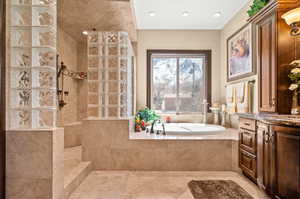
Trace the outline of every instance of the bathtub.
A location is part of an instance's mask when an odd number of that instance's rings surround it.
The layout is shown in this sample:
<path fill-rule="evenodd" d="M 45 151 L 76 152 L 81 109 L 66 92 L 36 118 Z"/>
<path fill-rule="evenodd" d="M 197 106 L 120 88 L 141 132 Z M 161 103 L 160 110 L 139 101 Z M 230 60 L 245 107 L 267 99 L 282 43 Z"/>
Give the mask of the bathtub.
<path fill-rule="evenodd" d="M 165 129 L 166 135 L 216 135 L 225 132 L 226 129 L 223 127 L 218 125 L 214 125 L 197 123 L 165 123 Z M 155 133 L 158 131 L 162 132 L 163 130 L 163 128 L 161 124 L 156 124 L 154 127 L 154 131 Z M 151 126 L 149 127 L 149 131 L 150 133 Z"/>

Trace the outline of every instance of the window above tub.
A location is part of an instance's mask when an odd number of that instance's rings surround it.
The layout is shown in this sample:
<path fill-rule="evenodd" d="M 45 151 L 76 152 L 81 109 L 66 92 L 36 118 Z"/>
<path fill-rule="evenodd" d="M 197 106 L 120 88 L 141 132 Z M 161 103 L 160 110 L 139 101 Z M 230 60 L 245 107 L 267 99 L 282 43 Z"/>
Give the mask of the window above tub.
<path fill-rule="evenodd" d="M 211 100 L 211 50 L 148 50 L 147 53 L 147 96 L 147 104 L 151 109 L 155 110 L 159 113 L 175 114 L 179 114 L 202 113 L 203 109 L 203 100 L 206 99 L 210 104 Z"/>

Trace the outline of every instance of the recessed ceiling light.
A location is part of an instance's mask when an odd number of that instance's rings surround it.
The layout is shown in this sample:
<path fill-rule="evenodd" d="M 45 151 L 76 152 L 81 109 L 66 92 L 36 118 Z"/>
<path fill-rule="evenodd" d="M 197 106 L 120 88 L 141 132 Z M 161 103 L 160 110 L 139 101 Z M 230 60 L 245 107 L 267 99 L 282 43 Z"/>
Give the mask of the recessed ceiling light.
<path fill-rule="evenodd" d="M 191 14 L 187 11 L 183 11 L 185 12 L 182 12 L 182 16 L 185 17 L 189 16 Z"/>
<path fill-rule="evenodd" d="M 82 34 L 84 35 L 88 35 L 88 31 L 83 31 Z"/>
<path fill-rule="evenodd" d="M 150 11 L 149 10 L 148 15 L 152 17 L 156 16 L 156 12 L 152 11 Z"/>
<path fill-rule="evenodd" d="M 222 13 L 221 12 L 217 12 L 215 13 L 214 13 L 213 17 L 217 18 L 221 17 Z"/>

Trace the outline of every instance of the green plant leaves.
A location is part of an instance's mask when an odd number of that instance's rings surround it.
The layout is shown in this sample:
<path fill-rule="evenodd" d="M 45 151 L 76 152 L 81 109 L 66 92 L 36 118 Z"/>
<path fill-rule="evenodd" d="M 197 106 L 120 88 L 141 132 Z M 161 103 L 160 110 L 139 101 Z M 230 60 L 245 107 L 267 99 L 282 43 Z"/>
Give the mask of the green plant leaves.
<path fill-rule="evenodd" d="M 287 76 L 291 79 L 292 82 L 298 83 L 300 80 L 300 73 L 291 73 Z"/>
<path fill-rule="evenodd" d="M 140 111 L 136 114 L 140 117 L 140 119 L 145 121 L 146 122 L 153 121 L 161 118 L 160 117 L 159 115 L 158 115 L 152 110 L 146 107 L 146 108 L 142 110 L 138 110 Z"/>
<path fill-rule="evenodd" d="M 249 10 L 247 12 L 250 18 L 251 17 L 253 16 L 257 13 L 270 1 L 268 0 L 254 0 L 252 5 L 251 5 Z"/>

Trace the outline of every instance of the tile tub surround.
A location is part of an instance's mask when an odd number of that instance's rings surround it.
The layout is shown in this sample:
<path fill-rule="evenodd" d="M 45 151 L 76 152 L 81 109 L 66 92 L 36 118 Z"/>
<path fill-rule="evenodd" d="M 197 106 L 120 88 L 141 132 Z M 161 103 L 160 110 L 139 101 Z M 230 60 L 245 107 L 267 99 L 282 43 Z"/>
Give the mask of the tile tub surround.
<path fill-rule="evenodd" d="M 269 199 L 257 186 L 244 177 L 234 172 L 166 172 L 168 171 L 159 172 L 110 171 L 93 171 L 69 198 L 70 199 L 144 199 L 194 199 L 187 185 L 191 180 L 232 180 L 238 184 L 255 199 Z"/>
<path fill-rule="evenodd" d="M 92 161 L 94 170 L 137 170 L 160 171 L 239 171 L 237 163 L 238 155 L 237 140 L 227 139 L 229 140 L 165 140 L 129 140 L 130 127 L 133 124 L 128 120 L 85 120 L 83 123 L 83 128 L 85 131 L 82 138 L 83 156 L 83 161 Z"/>
<path fill-rule="evenodd" d="M 64 128 L 64 146 L 65 148 L 72 147 L 80 146 L 81 145 L 82 133 L 83 129 L 82 128 L 82 122 L 75 122 L 73 123 L 67 124 L 63 126 Z"/>
<path fill-rule="evenodd" d="M 40 130 L 8 131 L 6 134 L 6 152 L 7 156 L 6 167 L 6 190 L 7 198 L 12 199 L 63 199 L 64 177 L 64 151 L 63 134 L 64 132 L 62 128 L 51 130 Z"/>

